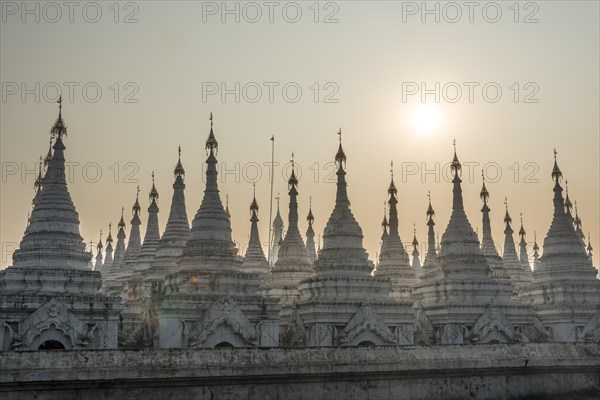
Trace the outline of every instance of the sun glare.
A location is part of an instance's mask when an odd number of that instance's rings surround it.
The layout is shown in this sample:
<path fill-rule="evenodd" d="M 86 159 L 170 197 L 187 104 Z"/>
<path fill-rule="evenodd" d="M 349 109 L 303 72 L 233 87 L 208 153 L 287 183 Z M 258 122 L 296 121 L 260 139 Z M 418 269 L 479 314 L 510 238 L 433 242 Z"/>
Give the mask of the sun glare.
<path fill-rule="evenodd" d="M 441 121 L 441 117 L 440 112 L 436 105 L 424 103 L 418 106 L 413 112 L 412 117 L 412 125 L 418 133 L 431 133 L 435 131 L 439 126 Z"/>

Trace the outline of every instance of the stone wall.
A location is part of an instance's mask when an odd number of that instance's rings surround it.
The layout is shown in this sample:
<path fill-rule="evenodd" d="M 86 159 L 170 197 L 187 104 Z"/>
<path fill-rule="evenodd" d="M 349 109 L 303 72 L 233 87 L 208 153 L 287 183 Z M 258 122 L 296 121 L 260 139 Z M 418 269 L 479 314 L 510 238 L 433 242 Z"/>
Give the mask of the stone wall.
<path fill-rule="evenodd" d="M 412 347 L 343 348 L 267 349 L 209 349 L 60 351 L 6 352 L 0 354 L 0 396 L 3 400 L 20 399 L 103 399 L 142 398 L 146 400 L 174 398 L 289 399 L 337 398 L 344 399 L 516 399 L 533 397 L 547 399 L 594 399 L 600 397 L 600 344 L 519 344 L 515 345 L 493 345 Z"/>

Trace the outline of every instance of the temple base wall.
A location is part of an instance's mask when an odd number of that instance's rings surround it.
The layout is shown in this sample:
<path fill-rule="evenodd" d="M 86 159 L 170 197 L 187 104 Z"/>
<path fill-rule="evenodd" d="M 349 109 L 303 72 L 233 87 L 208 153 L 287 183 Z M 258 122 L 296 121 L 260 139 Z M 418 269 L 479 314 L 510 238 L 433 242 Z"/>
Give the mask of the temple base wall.
<path fill-rule="evenodd" d="M 143 398 L 147 400 L 173 398 L 275 398 L 298 399 L 327 398 L 360 399 L 364 398 L 395 399 L 399 398 L 422 399 L 440 398 L 447 399 L 517 399 L 537 397 L 548 399 L 595 399 L 600 391 L 600 344 L 520 344 L 516 345 L 495 345 L 408 347 L 391 346 L 372 348 L 241 349 L 128 350 L 8 352 L 0 354 L 0 396 L 3 400 L 36 398 L 53 399 L 86 399 Z"/>

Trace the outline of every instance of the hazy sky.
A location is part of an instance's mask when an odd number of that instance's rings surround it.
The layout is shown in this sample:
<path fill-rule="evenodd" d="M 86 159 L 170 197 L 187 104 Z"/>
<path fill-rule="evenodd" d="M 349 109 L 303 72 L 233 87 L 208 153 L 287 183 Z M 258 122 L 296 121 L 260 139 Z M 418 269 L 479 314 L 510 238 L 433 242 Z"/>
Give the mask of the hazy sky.
<path fill-rule="evenodd" d="M 11 252 L 21 239 L 31 205 L 37 158 L 48 151 L 49 130 L 57 115 L 55 100 L 58 87 L 65 100 L 63 115 L 69 128 L 65 155 L 73 171 L 69 188 L 80 216 L 82 237 L 96 242 L 101 228 L 106 233 L 109 221 L 116 227 L 122 205 L 126 208 L 127 231 L 138 182 L 141 188 L 142 220 L 145 224 L 153 169 L 159 194 L 160 226 L 164 230 L 171 200 L 174 168 L 179 144 L 186 173 L 188 215 L 191 221 L 200 204 L 204 187 L 205 141 L 209 131 L 208 113 L 214 112 L 222 200 L 228 193 L 234 237 L 244 252 L 248 236 L 252 182 L 256 181 L 261 240 L 268 241 L 270 136 L 276 136 L 275 193 L 281 192 L 282 216 L 287 221 L 287 185 L 282 169 L 293 153 L 302 170 L 299 184 L 300 230 L 305 233 L 309 199 L 312 195 L 316 234 L 321 234 L 332 209 L 335 192 L 331 165 L 337 148 L 337 131 L 341 126 L 347 158 L 348 188 L 352 210 L 364 231 L 364 244 L 373 261 L 378 250 L 392 159 L 399 198 L 400 235 L 407 244 L 412 241 L 413 222 L 425 253 L 427 192 L 431 191 L 437 230 L 442 235 L 451 213 L 451 182 L 443 174 L 452 157 L 452 138 L 456 138 L 459 157 L 464 166 L 463 189 L 468 220 L 481 231 L 481 168 L 488 175 L 493 235 L 500 251 L 504 242 L 504 196 L 508 201 L 516 233 L 521 211 L 531 248 L 535 229 L 541 247 L 552 218 L 552 150 L 555 146 L 572 201 L 576 199 L 585 234 L 590 232 L 595 253 L 594 266 L 600 265 L 599 154 L 599 2 L 591 1 L 477 2 L 471 10 L 463 3 L 428 3 L 424 12 L 422 2 L 365 1 L 311 2 L 118 2 L 16 2 L 2 1 L 0 30 L 1 132 L 1 266 L 11 265 Z"/>

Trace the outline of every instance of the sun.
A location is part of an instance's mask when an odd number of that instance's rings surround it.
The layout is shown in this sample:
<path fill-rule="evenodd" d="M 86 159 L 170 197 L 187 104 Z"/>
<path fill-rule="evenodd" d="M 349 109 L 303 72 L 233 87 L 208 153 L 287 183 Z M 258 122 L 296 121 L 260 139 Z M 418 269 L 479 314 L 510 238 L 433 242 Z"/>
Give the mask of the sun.
<path fill-rule="evenodd" d="M 440 126 L 441 120 L 441 114 L 437 106 L 433 104 L 421 103 L 415 109 L 412 114 L 411 122 L 416 131 L 420 133 L 431 133 L 435 131 Z"/>

